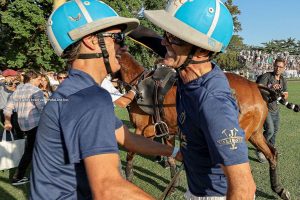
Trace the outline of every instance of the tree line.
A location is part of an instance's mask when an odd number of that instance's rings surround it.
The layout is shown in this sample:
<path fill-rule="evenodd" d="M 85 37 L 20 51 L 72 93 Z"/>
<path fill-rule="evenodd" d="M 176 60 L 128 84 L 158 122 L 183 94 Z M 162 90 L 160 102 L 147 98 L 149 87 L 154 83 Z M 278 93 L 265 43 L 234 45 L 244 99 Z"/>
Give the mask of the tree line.
<path fill-rule="evenodd" d="M 0 69 L 11 68 L 20 68 L 44 70 L 48 71 L 52 70 L 56 71 L 66 67 L 65 62 L 55 54 L 47 39 L 46 30 L 46 22 L 52 11 L 53 0 L 0 0 Z M 163 9 L 168 0 L 128 0 L 124 1 L 108 0 L 102 0 L 115 9 L 121 16 L 132 17 L 138 17 L 143 25 L 152 29 L 162 34 L 162 30 L 156 27 L 147 20 L 142 17 L 142 9 Z M 233 16 L 235 28 L 235 33 L 229 45 L 227 52 L 218 56 L 216 60 L 220 66 L 226 69 L 234 69 L 242 67 L 236 59 L 240 50 L 248 47 L 243 42 L 243 38 L 238 35 L 238 32 L 242 30 L 242 26 L 237 17 L 242 13 L 237 6 L 233 4 L 233 0 L 227 0 L 225 3 L 229 9 Z M 137 60 L 145 66 L 152 67 L 154 62 L 158 58 L 152 52 L 136 44 L 132 40 L 127 40 L 127 44 L 129 48 L 130 53 L 134 55 Z M 299 51 L 299 40 L 298 43 L 290 37 L 286 43 L 288 50 L 295 51 L 295 43 Z M 272 41 L 265 44 L 267 50 L 279 48 L 279 43 L 282 47 L 282 41 Z"/>

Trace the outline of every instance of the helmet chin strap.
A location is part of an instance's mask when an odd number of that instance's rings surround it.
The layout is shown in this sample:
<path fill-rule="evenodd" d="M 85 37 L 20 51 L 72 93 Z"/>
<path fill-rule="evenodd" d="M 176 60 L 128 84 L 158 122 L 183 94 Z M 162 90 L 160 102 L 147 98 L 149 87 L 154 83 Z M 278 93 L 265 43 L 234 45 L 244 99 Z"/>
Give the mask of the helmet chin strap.
<path fill-rule="evenodd" d="M 107 74 L 111 74 L 112 72 L 111 67 L 109 61 L 109 54 L 106 48 L 106 47 L 103 35 L 100 32 L 98 35 L 98 40 L 102 53 L 104 61 L 105 66 L 107 73 Z"/>
<path fill-rule="evenodd" d="M 192 59 L 198 48 L 199 47 L 193 46 L 186 60 L 180 67 L 176 68 L 176 70 L 178 73 L 182 70 L 183 70 L 190 64 L 200 64 L 208 62 L 210 62 L 215 56 L 209 58 L 205 60 L 200 61 L 196 61 L 192 60 Z"/>
<path fill-rule="evenodd" d="M 103 57 L 101 53 L 96 53 L 92 54 L 79 54 L 77 57 L 77 59 L 87 59 L 102 58 Z"/>
<path fill-rule="evenodd" d="M 102 53 L 98 53 L 84 54 L 79 54 L 77 58 L 80 59 L 88 59 L 101 58 L 103 57 L 104 62 L 107 73 L 108 74 L 112 74 L 111 65 L 110 67 L 109 58 L 109 54 L 106 48 L 106 47 L 103 35 L 100 33 L 97 34 L 97 35 L 99 46 L 101 50 Z"/>

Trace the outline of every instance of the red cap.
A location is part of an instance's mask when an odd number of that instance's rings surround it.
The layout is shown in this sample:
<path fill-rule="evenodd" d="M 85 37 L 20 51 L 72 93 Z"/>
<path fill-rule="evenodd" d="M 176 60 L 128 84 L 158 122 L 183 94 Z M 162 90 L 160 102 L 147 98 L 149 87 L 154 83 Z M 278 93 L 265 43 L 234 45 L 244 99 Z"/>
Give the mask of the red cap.
<path fill-rule="evenodd" d="M 14 70 L 10 69 L 7 69 L 2 72 L 2 76 L 6 77 L 9 76 L 17 76 L 18 74 L 18 72 Z"/>

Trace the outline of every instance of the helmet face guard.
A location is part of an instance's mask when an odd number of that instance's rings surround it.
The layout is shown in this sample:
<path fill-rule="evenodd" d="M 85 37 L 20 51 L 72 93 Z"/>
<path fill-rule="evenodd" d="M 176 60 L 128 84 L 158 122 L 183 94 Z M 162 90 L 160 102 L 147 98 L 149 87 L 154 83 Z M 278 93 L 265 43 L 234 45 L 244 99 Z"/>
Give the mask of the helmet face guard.
<path fill-rule="evenodd" d="M 153 23 L 173 35 L 189 43 L 204 49 L 214 52 L 226 51 L 225 50 L 229 43 L 233 34 L 233 20 L 229 11 L 223 3 L 219 0 L 169 0 L 169 2 L 164 10 L 145 10 L 145 17 L 149 19 Z"/>
<path fill-rule="evenodd" d="M 82 38 L 87 35 L 113 26 L 122 25 L 127 25 L 123 32 L 126 34 L 130 32 L 134 29 L 139 25 L 139 21 L 137 19 L 120 17 L 113 9 L 106 4 L 101 1 L 97 0 L 72 0 L 65 3 L 57 9 L 52 13 L 48 20 L 47 29 L 47 34 L 51 44 L 55 51 L 58 56 L 61 56 L 64 50 L 71 45 Z"/>

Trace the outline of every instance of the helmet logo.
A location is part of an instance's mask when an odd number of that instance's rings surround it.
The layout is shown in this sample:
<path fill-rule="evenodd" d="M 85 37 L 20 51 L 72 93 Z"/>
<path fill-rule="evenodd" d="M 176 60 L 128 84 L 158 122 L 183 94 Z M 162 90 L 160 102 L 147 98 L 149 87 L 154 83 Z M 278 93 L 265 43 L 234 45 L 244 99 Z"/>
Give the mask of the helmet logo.
<path fill-rule="evenodd" d="M 79 12 L 77 16 L 78 17 L 74 17 L 70 16 L 68 18 L 72 21 L 79 21 L 81 18 L 82 16 Z"/>

